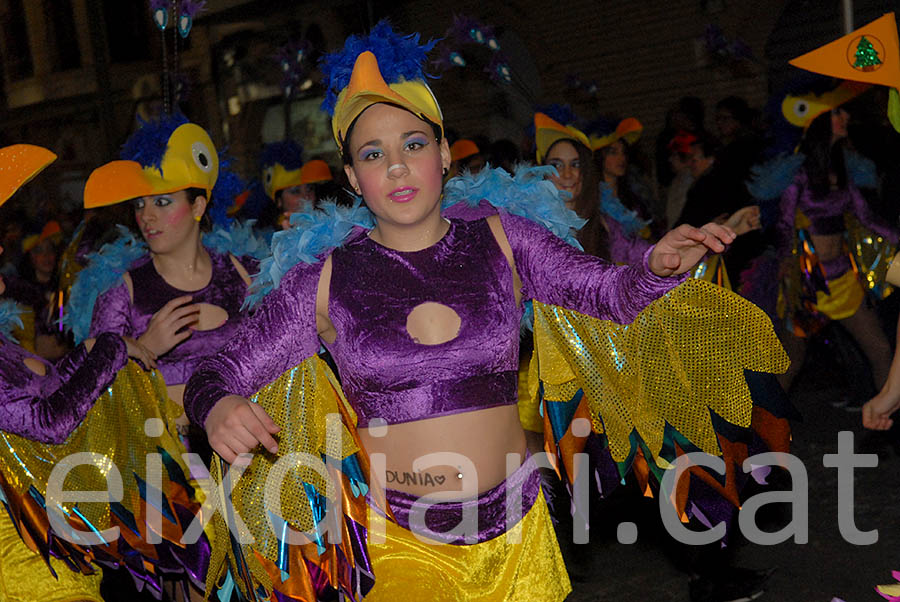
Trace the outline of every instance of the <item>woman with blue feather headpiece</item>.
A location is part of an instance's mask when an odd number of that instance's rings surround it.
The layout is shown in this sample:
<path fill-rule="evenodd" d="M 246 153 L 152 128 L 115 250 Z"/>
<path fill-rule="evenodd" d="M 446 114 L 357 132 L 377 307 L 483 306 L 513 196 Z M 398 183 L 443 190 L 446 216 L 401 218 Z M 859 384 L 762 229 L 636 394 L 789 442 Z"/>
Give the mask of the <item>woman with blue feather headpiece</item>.
<path fill-rule="evenodd" d="M 47 362 L 18 346 L 10 333 L 19 313 L 12 301 L 0 299 L 0 506 L 0 595 L 4 600 L 101 601 L 99 567 L 120 568 L 126 559 L 136 580 L 161 594 L 160 570 L 177 570 L 159 558 L 171 556 L 170 547 L 180 548 L 177 522 L 165 522 L 165 536 L 153 545 L 129 529 L 102 541 L 92 541 L 92 536 L 114 526 L 135 525 L 147 514 L 146 497 L 131 493 L 119 499 L 119 503 L 76 505 L 57 499 L 51 490 L 56 465 L 72 454 L 90 452 L 98 465 L 71 470 L 65 480 L 69 489 L 90 490 L 106 489 L 106 476 L 113 466 L 126 476 L 122 482 L 134 492 L 147 482 L 145 465 L 147 453 L 175 454 L 181 450 L 177 438 L 162 430 L 134 440 L 122 435 L 130 429 L 143 431 L 145 417 L 174 427 L 174 412 L 159 405 L 154 397 L 139 399 L 128 391 L 154 389 L 158 382 L 128 358 L 148 364 L 152 360 L 144 347 L 129 337 L 110 332 L 98 332 L 56 363 Z M 0 205 L 57 157 L 48 150 L 20 143 L 0 150 Z M 172 480 L 186 483 L 186 468 L 174 460 L 168 463 L 169 484 L 153 480 L 172 512 L 196 512 L 200 506 Z M 0 278 L 0 295 L 5 286 Z"/>
<path fill-rule="evenodd" d="M 562 450 L 550 462 L 573 479 L 589 474 L 571 461 L 596 427 L 612 457 L 626 470 L 642 430 L 648 459 L 663 451 L 662 420 L 639 426 L 621 403 L 622 370 L 640 365 L 639 353 L 625 351 L 628 325 L 652 303 L 682 303 L 683 273 L 710 249 L 721 251 L 734 234 L 717 225 L 666 236 L 633 266 L 618 266 L 584 254 L 565 241 L 580 221 L 565 207 L 545 168 L 524 168 L 511 175 L 495 169 L 442 182 L 451 162 L 441 111 L 421 69 L 434 42 L 419 45 L 419 35 L 399 36 L 383 21 L 367 36 L 350 36 L 342 50 L 322 59 L 328 89 L 325 105 L 349 182 L 360 197 L 352 208 L 323 207 L 323 217 L 298 214 L 305 227 L 277 233 L 252 289 L 256 308 L 222 350 L 202 363 L 185 390 L 185 410 L 196 424 L 203 425 L 220 460 L 213 461 L 214 478 L 233 483 L 228 472 L 246 466 L 231 500 L 252 537 L 238 537 L 223 518 L 211 525 L 218 547 L 207 586 L 288 600 L 322 600 L 340 594 L 354 599 L 563 600 L 570 587 L 540 487 L 536 457 L 527 453 L 517 396 L 519 325 L 528 299 L 535 305 L 536 375 L 542 377 L 543 408 L 548 446 Z M 780 356 L 767 353 L 715 377 L 718 383 L 742 381 L 745 366 L 774 371 Z M 720 410 L 734 420 L 750 407 L 749 392 Z M 759 316 L 746 303 L 739 313 L 772 343 Z M 689 433 L 688 439 L 711 451 L 716 435 L 710 430 Z M 576 360 L 563 340 L 580 330 L 573 340 L 592 340 Z M 324 343 L 340 372 L 340 383 L 316 353 Z M 599 348 L 620 339 L 622 356 Z M 683 399 L 679 411 L 697 411 L 697 400 Z M 602 381 L 607 388 L 581 395 L 581 388 Z M 605 378 L 586 378 L 585 370 L 599 370 Z"/>

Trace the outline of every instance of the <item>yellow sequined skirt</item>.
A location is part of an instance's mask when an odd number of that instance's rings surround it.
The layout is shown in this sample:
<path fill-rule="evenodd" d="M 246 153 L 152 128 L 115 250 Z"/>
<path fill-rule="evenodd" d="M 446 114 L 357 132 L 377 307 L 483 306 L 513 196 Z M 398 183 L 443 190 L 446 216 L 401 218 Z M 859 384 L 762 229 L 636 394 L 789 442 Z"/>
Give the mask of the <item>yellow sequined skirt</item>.
<path fill-rule="evenodd" d="M 506 534 L 474 545 L 449 545 L 417 537 L 410 531 L 385 518 L 375 510 L 369 509 L 369 548 L 376 585 L 365 598 L 365 602 L 396 602 L 400 600 L 428 600 L 438 602 L 550 602 L 562 600 L 572 591 L 543 494 L 539 493 L 534 504 L 522 520 Z M 384 533 L 384 543 L 373 543 L 373 533 Z"/>
<path fill-rule="evenodd" d="M 837 278 L 827 281 L 830 294 L 826 294 L 822 291 L 816 292 L 817 298 L 816 309 L 831 319 L 838 320 L 848 318 L 855 314 L 864 300 L 865 292 L 856 274 L 852 269 Z"/>
<path fill-rule="evenodd" d="M 50 561 L 59 579 L 53 577 L 42 558 L 36 553 L 27 548 L 20 538 L 8 515 L 0 505 L 0 602 L 48 602 L 103 601 L 100 592 L 101 575 L 98 571 L 95 575 L 86 576 L 71 571 L 63 562 L 51 557 Z"/>

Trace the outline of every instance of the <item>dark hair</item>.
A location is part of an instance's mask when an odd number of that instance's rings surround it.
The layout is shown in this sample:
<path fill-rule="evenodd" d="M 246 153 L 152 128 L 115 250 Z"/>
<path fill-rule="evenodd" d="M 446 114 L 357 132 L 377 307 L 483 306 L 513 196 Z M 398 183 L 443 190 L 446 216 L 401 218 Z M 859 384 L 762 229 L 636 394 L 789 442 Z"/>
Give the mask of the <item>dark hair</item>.
<path fill-rule="evenodd" d="M 360 114 L 356 116 L 347 129 L 345 136 L 343 136 L 341 153 L 342 159 L 344 165 L 353 165 L 353 158 L 349 147 L 352 133 L 358 120 L 368 107 L 365 108 Z M 432 127 L 436 141 L 440 143 L 443 137 L 441 126 L 427 119 L 420 115 L 416 115 L 407 109 L 398 105 L 391 103 L 374 103 L 377 104 L 386 104 L 409 112 Z"/>
<path fill-rule="evenodd" d="M 829 111 L 815 118 L 807 130 L 799 149 L 805 156 L 804 169 L 808 179 L 809 188 L 815 196 L 821 198 L 828 194 L 831 188 L 830 175 L 834 174 L 837 179 L 837 185 L 839 189 L 845 189 L 848 184 L 848 180 L 844 157 L 844 150 L 846 143 L 846 139 L 841 139 L 832 144 L 832 135 L 831 112 Z"/>
<path fill-rule="evenodd" d="M 723 109 L 729 112 L 740 125 L 745 127 L 749 125 L 752 119 L 752 113 L 746 100 L 737 96 L 729 96 L 719 101 L 716 105 L 716 110 Z"/>
<path fill-rule="evenodd" d="M 692 147 L 699 146 L 705 157 L 716 157 L 722 149 L 721 144 L 718 139 L 706 132 L 703 132 L 696 134 L 697 139 L 689 145 Z"/>
<path fill-rule="evenodd" d="M 676 110 L 689 118 L 696 127 L 698 131 L 702 130 L 704 122 L 705 112 L 703 101 L 697 97 L 689 96 L 680 98 L 676 106 Z"/>
<path fill-rule="evenodd" d="M 190 204 L 193 205 L 198 197 L 204 197 L 207 201 L 207 205 L 200 222 L 200 229 L 204 232 L 208 232 L 212 230 L 213 223 L 210 215 L 210 211 L 213 201 L 211 197 L 211 193 L 208 195 L 206 190 L 201 188 L 192 187 L 185 190 L 187 194 L 187 198 Z"/>
<path fill-rule="evenodd" d="M 578 216 L 588 221 L 578 233 L 577 237 L 586 253 L 600 257 L 608 257 L 608 235 L 600 219 L 598 198 L 599 184 L 599 175 L 593 159 L 593 153 L 589 148 L 574 140 L 566 138 L 557 141 L 548 148 L 543 160 L 545 165 L 548 156 L 553 148 L 562 142 L 566 142 L 572 145 L 579 157 L 582 181 L 581 192 L 572 200 L 573 209 Z"/>

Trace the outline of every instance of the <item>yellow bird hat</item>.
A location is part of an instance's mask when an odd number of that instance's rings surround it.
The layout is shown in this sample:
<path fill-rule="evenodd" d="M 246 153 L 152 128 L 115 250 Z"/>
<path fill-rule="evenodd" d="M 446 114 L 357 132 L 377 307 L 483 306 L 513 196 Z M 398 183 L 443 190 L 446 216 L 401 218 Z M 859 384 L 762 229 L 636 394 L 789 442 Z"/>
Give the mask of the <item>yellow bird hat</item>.
<path fill-rule="evenodd" d="M 146 122 L 129 140 L 123 148 L 122 155 L 130 159 L 113 161 L 94 170 L 88 178 L 84 193 L 84 208 L 94 208 L 108 206 L 139 197 L 164 194 L 191 188 L 199 188 L 205 190 L 209 199 L 219 174 L 219 158 L 209 134 L 201 127 L 176 116 L 159 122 Z M 172 131 L 168 137 L 164 137 L 167 131 Z"/>

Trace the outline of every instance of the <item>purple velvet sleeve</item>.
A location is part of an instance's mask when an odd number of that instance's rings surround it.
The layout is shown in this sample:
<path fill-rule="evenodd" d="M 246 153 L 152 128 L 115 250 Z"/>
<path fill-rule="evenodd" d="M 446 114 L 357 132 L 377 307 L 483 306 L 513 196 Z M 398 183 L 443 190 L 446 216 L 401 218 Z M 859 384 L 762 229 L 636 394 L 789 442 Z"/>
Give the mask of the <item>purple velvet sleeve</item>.
<path fill-rule="evenodd" d="M 501 213 L 501 222 L 512 249 L 517 272 L 522 281 L 522 296 L 584 313 L 591 316 L 624 324 L 631 323 L 644 307 L 682 282 L 688 275 L 664 278 L 655 275 L 649 270 L 648 259 L 653 247 L 646 251 L 637 265 L 617 266 L 605 260 L 588 255 L 574 248 L 541 226 L 528 219 Z"/>
<path fill-rule="evenodd" d="M 298 264 L 285 275 L 279 286 L 264 298 L 256 309 L 242 321 L 236 333 L 219 352 L 206 358 L 188 381 L 184 397 L 185 410 L 189 418 L 198 425 L 203 426 L 210 411 L 219 400 L 228 395 L 249 396 L 307 358 L 317 353 L 320 347 L 317 332 L 315 310 L 317 287 L 324 262 L 313 264 Z"/>
<path fill-rule="evenodd" d="M 868 203 L 858 189 L 854 186 L 850 186 L 849 191 L 853 212 L 864 226 L 881 236 L 892 244 L 896 245 L 898 241 L 898 230 L 889 226 L 880 218 L 874 214 Z"/>
<path fill-rule="evenodd" d="M 35 376 L 23 365 L 7 365 L 0 384 L 2 395 L 0 402 L 0 429 L 36 441 L 53 444 L 62 444 L 81 422 L 103 390 L 111 383 L 117 373 L 127 362 L 127 351 L 124 341 L 115 334 L 105 333 L 98 336 L 90 353 L 83 353 L 83 345 L 73 353 L 79 353 L 83 361 L 71 374 L 69 378 L 63 379 L 58 375 L 43 377 Z M 46 378 L 55 387 L 41 387 L 37 395 L 32 383 L 22 382 L 23 375 L 31 381 Z"/>
<path fill-rule="evenodd" d="M 97 337 L 100 333 L 109 332 L 120 335 L 134 337 L 131 315 L 131 297 L 126 285 L 124 281 L 97 297 L 94 307 L 89 337 Z"/>
<path fill-rule="evenodd" d="M 617 221 L 611 218 L 606 218 L 606 222 L 609 235 L 609 248 L 610 258 L 614 263 L 621 264 L 638 265 L 642 262 L 644 254 L 653 246 L 649 241 L 637 235 L 627 236 Z"/>

